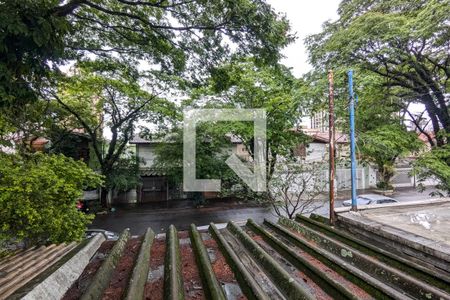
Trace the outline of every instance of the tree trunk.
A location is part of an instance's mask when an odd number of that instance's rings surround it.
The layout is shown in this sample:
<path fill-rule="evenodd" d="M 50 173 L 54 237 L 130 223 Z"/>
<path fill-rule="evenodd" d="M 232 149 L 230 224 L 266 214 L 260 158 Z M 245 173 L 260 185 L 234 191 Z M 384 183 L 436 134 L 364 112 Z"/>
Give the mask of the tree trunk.
<path fill-rule="evenodd" d="M 378 168 L 381 179 L 382 186 L 380 186 L 384 189 L 388 189 L 392 188 L 391 180 L 394 175 L 394 167 L 390 165 L 386 164 L 381 164 L 383 165 L 378 165 Z"/>
<path fill-rule="evenodd" d="M 102 187 L 101 190 L 100 201 L 100 205 L 101 203 L 102 208 L 110 208 L 111 204 L 111 196 L 112 192 L 111 190 L 106 188 L 107 187 Z"/>

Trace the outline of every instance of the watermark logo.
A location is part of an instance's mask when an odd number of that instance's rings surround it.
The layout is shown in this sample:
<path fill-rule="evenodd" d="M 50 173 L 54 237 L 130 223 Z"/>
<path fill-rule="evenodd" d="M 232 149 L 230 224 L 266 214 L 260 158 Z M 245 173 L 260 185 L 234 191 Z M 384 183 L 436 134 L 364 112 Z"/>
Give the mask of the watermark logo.
<path fill-rule="evenodd" d="M 253 172 L 233 153 L 227 158 L 226 163 L 253 191 L 258 192 L 266 191 L 266 111 L 263 109 L 193 109 L 184 111 L 183 153 L 183 185 L 184 191 L 193 192 L 193 191 L 202 192 L 218 192 L 221 188 L 221 179 L 196 179 L 196 123 L 205 122 L 230 121 L 234 122 L 239 121 L 252 121 L 254 126 L 254 131 Z"/>

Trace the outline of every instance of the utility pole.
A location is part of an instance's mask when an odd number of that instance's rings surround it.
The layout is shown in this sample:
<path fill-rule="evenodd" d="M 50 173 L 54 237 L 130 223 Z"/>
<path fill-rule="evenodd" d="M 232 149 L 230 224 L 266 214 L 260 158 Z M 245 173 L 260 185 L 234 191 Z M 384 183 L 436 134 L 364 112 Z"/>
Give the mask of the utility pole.
<path fill-rule="evenodd" d="M 349 69 L 348 74 L 348 82 L 350 102 L 349 104 L 350 122 L 350 143 L 351 165 L 351 190 L 352 202 L 351 211 L 357 211 L 356 190 L 356 157 L 355 152 L 356 148 L 355 141 L 355 121 L 354 117 L 355 103 L 355 99 L 353 89 L 353 71 Z"/>
<path fill-rule="evenodd" d="M 329 209 L 330 213 L 329 218 L 331 225 L 334 225 L 335 221 L 334 205 L 335 197 L 335 135 L 334 112 L 334 84 L 333 71 L 329 70 L 328 74 L 329 88 Z"/>

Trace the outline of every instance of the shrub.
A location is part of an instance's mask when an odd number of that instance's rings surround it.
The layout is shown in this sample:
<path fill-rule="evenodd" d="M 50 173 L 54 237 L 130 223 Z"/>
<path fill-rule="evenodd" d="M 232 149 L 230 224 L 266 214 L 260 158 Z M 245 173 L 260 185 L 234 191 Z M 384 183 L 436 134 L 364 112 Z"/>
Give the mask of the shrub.
<path fill-rule="evenodd" d="M 102 182 L 102 177 L 94 172 L 83 163 L 61 155 L 48 155 L 41 153 L 32 154 L 25 157 L 0 153 L 0 240 L 13 240 L 24 241 L 28 244 L 36 244 L 50 242 L 58 243 L 63 242 L 68 242 L 81 239 L 85 229 L 93 217 L 80 212 L 76 208 L 76 202 L 82 195 L 84 189 L 98 187 Z"/>
<path fill-rule="evenodd" d="M 415 163 L 414 166 L 414 170 L 418 176 L 419 188 L 423 190 L 426 188 L 423 184 L 427 179 L 434 179 L 437 183 L 435 187 L 437 191 L 430 193 L 434 196 L 439 196 L 446 197 L 450 196 L 450 143 L 440 147 L 437 147 L 428 152 L 423 153 Z"/>

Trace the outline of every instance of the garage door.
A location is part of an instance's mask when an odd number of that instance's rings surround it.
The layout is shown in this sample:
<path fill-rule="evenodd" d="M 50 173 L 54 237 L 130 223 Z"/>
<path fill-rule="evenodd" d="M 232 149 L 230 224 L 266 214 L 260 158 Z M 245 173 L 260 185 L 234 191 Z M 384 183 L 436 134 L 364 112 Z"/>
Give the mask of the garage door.
<path fill-rule="evenodd" d="M 167 199 L 167 178 L 163 177 L 153 177 L 147 176 L 149 177 L 142 177 L 143 184 L 141 190 L 141 195 L 140 202 L 144 203 L 166 201 Z"/>

